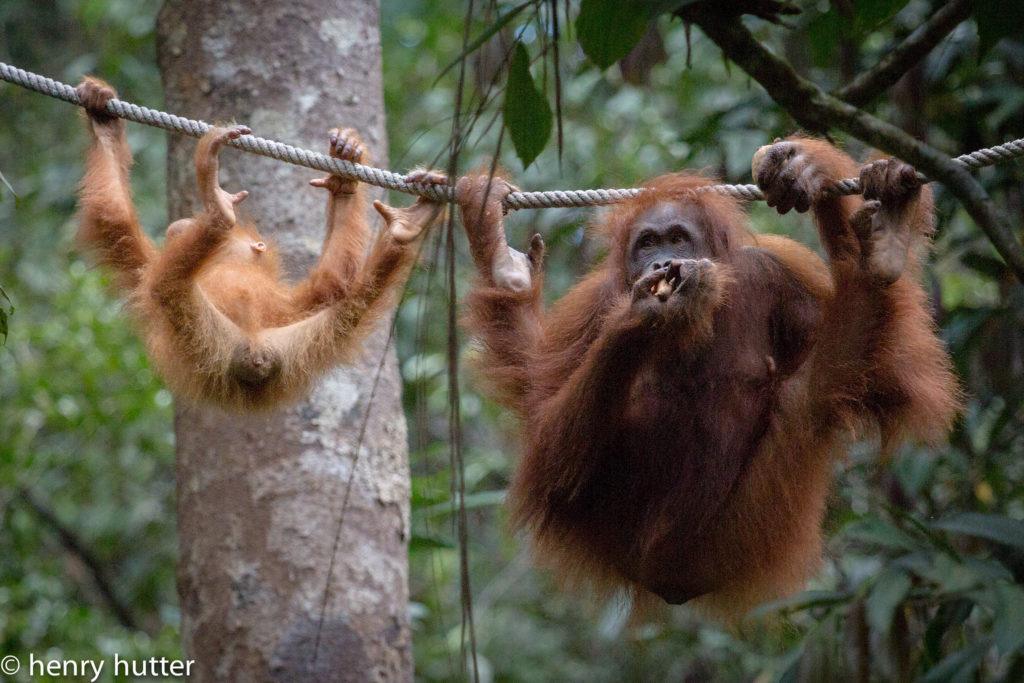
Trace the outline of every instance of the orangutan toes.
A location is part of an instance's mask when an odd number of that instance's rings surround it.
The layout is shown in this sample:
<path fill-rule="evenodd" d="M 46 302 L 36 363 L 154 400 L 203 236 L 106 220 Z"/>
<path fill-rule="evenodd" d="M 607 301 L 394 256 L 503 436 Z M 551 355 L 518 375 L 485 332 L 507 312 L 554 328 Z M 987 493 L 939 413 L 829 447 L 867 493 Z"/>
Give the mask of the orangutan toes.
<path fill-rule="evenodd" d="M 236 125 L 225 129 L 225 137 L 229 140 L 234 140 L 239 138 L 244 135 L 251 135 L 251 130 L 248 126 L 242 125 Z"/>
<path fill-rule="evenodd" d="M 446 211 L 446 205 L 421 196 L 411 206 L 403 208 L 392 207 L 378 200 L 373 202 L 373 206 L 382 217 L 396 242 L 400 244 L 409 244 L 421 236 L 424 232 L 443 218 Z M 429 185 L 447 183 L 447 175 L 438 171 L 415 171 L 407 176 L 418 178 L 411 181 Z"/>
<path fill-rule="evenodd" d="M 860 267 L 882 285 L 888 285 L 898 280 L 905 270 L 913 237 L 913 231 L 900 216 L 901 212 L 886 208 L 884 204 L 877 200 L 867 200 L 851 218 L 851 223 L 860 243 L 861 248 Z"/>
<path fill-rule="evenodd" d="M 405 175 L 404 180 L 408 183 L 413 184 L 434 185 L 447 183 L 447 174 L 441 172 L 428 169 L 415 169 Z"/>
<path fill-rule="evenodd" d="M 908 208 L 920 195 L 922 183 L 913 167 L 897 159 L 889 158 L 874 161 L 864 166 L 860 173 L 860 182 L 865 201 L 859 209 L 851 218 L 851 224 L 861 246 L 861 267 L 881 284 L 890 284 L 898 279 L 905 270 L 914 235 L 914 229 L 907 217 Z"/>

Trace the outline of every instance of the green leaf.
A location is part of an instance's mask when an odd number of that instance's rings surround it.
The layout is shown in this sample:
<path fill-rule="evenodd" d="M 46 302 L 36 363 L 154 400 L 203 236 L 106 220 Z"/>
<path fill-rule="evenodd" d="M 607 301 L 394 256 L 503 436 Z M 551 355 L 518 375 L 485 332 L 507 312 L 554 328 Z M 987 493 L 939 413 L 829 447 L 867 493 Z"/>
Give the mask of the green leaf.
<path fill-rule="evenodd" d="M 552 128 L 552 111 L 544 95 L 538 91 L 529 70 L 529 57 L 524 46 L 518 43 L 510 65 L 505 96 L 504 115 L 504 122 L 508 130 L 517 154 L 525 168 L 533 162 L 543 149 L 550 137 Z"/>
<path fill-rule="evenodd" d="M 826 607 L 846 602 L 851 598 L 851 594 L 843 591 L 811 590 L 794 595 L 782 598 L 765 603 L 759 606 L 750 613 L 751 618 L 761 618 L 775 612 L 782 612 L 787 613 L 801 611 L 817 607 Z"/>
<path fill-rule="evenodd" d="M 801 644 L 783 656 L 780 661 L 780 666 L 781 672 L 776 679 L 776 683 L 797 683 L 800 679 L 800 669 L 804 652 L 804 645 Z"/>
<path fill-rule="evenodd" d="M 916 515 L 897 506 L 885 504 L 885 509 L 896 519 L 911 527 L 920 534 L 923 539 L 928 541 L 936 548 L 944 552 L 957 561 L 961 559 L 959 554 L 943 535 L 930 527 Z"/>
<path fill-rule="evenodd" d="M 852 23 L 832 2 L 828 11 L 813 16 L 806 24 L 806 31 L 812 60 L 815 65 L 824 67 L 834 64 L 838 39 L 861 41 L 867 33 L 882 25 L 905 6 L 909 0 L 856 0 Z"/>
<path fill-rule="evenodd" d="M 991 640 L 985 639 L 949 655 L 928 671 L 922 679 L 922 683 L 942 683 L 954 681 L 968 683 L 975 681 L 974 675 L 986 653 L 991 646 Z"/>
<path fill-rule="evenodd" d="M 930 564 L 913 568 L 920 577 L 935 584 L 942 593 L 957 595 L 985 586 L 995 580 L 1005 580 L 1009 573 L 996 561 L 976 561 L 972 558 L 966 558 L 962 562 L 942 553 L 932 555 Z"/>
<path fill-rule="evenodd" d="M 976 513 L 960 513 L 944 518 L 932 523 L 931 527 L 945 531 L 978 537 L 1006 545 L 1024 549 L 1024 522 L 1000 515 Z"/>
<path fill-rule="evenodd" d="M 888 635 L 895 611 L 907 596 L 911 587 L 911 580 L 904 572 L 891 570 L 881 574 L 875 582 L 865 602 L 867 622 L 876 633 Z"/>
<path fill-rule="evenodd" d="M 827 12 L 819 14 L 810 19 L 806 26 L 806 32 L 811 60 L 817 66 L 824 67 L 830 65 L 836 50 L 837 37 L 849 31 L 845 23 L 840 18 L 836 10 L 832 8 Z"/>
<path fill-rule="evenodd" d="M 578 17 L 575 24 L 579 43 L 587 57 L 602 70 L 624 58 L 643 36 L 651 19 L 650 8 L 637 0 L 581 0 Z"/>
<path fill-rule="evenodd" d="M 645 4 L 647 8 L 648 15 L 652 20 L 660 15 L 668 13 L 673 13 L 687 6 L 688 6 L 704 0 L 648 0 Z"/>
<path fill-rule="evenodd" d="M 850 523 L 842 531 L 842 536 L 847 539 L 854 540 L 871 545 L 878 545 L 899 550 L 914 551 L 923 550 L 926 546 L 916 538 L 897 527 L 877 518 L 871 517 L 861 519 Z"/>
<path fill-rule="evenodd" d="M 974 607 L 974 603 L 967 599 L 958 599 L 950 602 L 945 602 L 941 604 L 935 615 L 928 624 L 924 638 L 925 652 L 930 662 L 937 662 L 942 657 L 942 640 L 946 633 L 952 626 L 963 623 L 969 616 Z"/>
<path fill-rule="evenodd" d="M 997 583 L 994 589 L 997 599 L 993 629 L 996 644 L 1001 654 L 1005 655 L 1014 652 L 1024 646 L 1024 590 L 1018 585 L 1006 582 Z"/>
<path fill-rule="evenodd" d="M 435 535 L 419 534 L 414 534 L 410 537 L 409 551 L 445 549 L 452 549 L 456 547 L 452 541 L 444 537 Z"/>
<path fill-rule="evenodd" d="M 1024 23 L 1024 3 L 1018 1 L 1006 2 L 1002 0 L 981 0 L 975 4 L 974 14 L 977 26 L 979 41 L 979 57 L 983 56 L 1003 38 L 1013 35 L 1018 35 Z"/>
<path fill-rule="evenodd" d="M 1007 268 L 1003 262 L 993 256 L 976 252 L 967 252 L 961 258 L 961 262 L 975 271 L 994 279 L 1000 278 L 1006 272 Z"/>
<path fill-rule="evenodd" d="M 857 0 L 855 7 L 854 24 L 856 34 L 860 36 L 876 28 L 891 18 L 907 4 L 908 0 Z"/>
<path fill-rule="evenodd" d="M 465 509 L 472 509 L 498 506 L 504 502 L 506 494 L 506 490 L 490 490 L 467 494 L 465 498 Z M 449 501 L 428 506 L 420 510 L 420 514 L 428 516 L 442 516 L 450 514 L 453 509 L 453 504 Z M 458 500 L 456 497 L 455 508 L 457 508 Z"/>

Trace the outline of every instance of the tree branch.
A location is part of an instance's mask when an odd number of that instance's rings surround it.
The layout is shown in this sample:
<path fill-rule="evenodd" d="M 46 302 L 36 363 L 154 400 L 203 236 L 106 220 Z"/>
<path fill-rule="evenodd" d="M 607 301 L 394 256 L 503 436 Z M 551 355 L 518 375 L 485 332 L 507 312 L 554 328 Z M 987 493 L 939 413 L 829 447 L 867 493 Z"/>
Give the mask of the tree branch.
<path fill-rule="evenodd" d="M 864 106 L 894 84 L 921 60 L 957 26 L 969 17 L 973 4 L 973 0 L 953 0 L 943 6 L 923 24 L 916 29 L 899 45 L 888 53 L 873 67 L 861 73 L 848 84 L 834 92 L 835 96 L 854 106 Z"/>
<path fill-rule="evenodd" d="M 939 181 L 962 202 L 969 214 L 988 237 L 997 251 L 1020 281 L 1024 282 L 1024 250 L 1016 238 L 1007 216 L 999 211 L 985 191 L 964 166 L 955 162 L 940 151 L 914 138 L 898 128 L 826 93 L 814 84 L 798 75 L 789 64 L 761 45 L 744 25 L 739 17 L 705 4 L 688 6 L 681 14 L 685 20 L 696 24 L 722 49 L 726 56 L 762 85 L 775 102 L 785 109 L 800 125 L 814 131 L 824 132 L 831 128 L 842 130 L 875 147 L 910 163 L 933 180 Z"/>
<path fill-rule="evenodd" d="M 76 558 L 89 572 L 101 597 L 123 627 L 133 630 L 139 630 L 139 625 L 131 610 L 117 595 L 102 564 L 92 551 L 84 544 L 75 532 L 63 524 L 57 517 L 55 513 L 38 500 L 34 496 L 27 488 L 19 488 L 18 495 L 43 523 L 55 532 L 65 550 Z"/>

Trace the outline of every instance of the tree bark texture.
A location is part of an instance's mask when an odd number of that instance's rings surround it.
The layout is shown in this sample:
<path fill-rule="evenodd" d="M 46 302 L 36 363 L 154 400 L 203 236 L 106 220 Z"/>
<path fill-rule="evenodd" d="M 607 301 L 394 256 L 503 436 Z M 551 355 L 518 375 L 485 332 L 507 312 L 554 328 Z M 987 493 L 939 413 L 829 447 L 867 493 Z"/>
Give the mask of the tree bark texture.
<path fill-rule="evenodd" d="M 407 541 L 409 533 L 409 479 L 405 423 L 400 401 L 400 384 L 393 349 L 386 348 L 388 322 L 383 321 L 355 365 L 335 369 L 298 405 L 267 414 L 237 415 L 179 403 L 176 418 L 180 558 L 178 578 L 184 644 L 198 681 L 387 681 L 412 679 L 411 645 L 407 613 Z M 245 122 L 257 134 L 325 152 L 330 126 L 358 128 L 376 163 L 386 164 L 378 2 L 371 0 L 167 0 L 158 18 L 158 49 L 168 111 L 209 122 Z M 225 148 L 221 155 L 221 184 L 230 191 L 248 189 L 252 195 L 241 208 L 280 249 L 289 278 L 299 279 L 316 260 L 323 236 L 326 193 L 306 185 L 316 172 Z M 196 141 L 174 135 L 169 140 L 168 187 L 170 219 L 190 215 L 198 205 L 191 159 Z M 352 473 L 359 432 L 382 357 L 384 367 L 376 389 L 329 585 L 328 574 L 346 482 Z M 327 597 L 318 651 L 313 655 L 326 588 Z"/>

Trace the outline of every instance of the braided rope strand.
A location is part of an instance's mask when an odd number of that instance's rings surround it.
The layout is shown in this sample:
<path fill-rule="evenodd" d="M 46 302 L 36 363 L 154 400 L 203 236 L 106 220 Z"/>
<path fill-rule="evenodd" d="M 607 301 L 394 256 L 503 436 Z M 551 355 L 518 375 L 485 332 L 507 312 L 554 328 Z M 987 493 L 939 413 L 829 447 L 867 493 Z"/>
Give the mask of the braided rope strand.
<path fill-rule="evenodd" d="M 356 180 L 387 189 L 425 197 L 434 201 L 455 202 L 455 192 L 452 185 L 430 185 L 406 182 L 405 176 L 389 170 L 355 163 L 254 135 L 246 135 L 226 142 L 230 146 L 255 154 Z M 614 204 L 638 196 L 645 188 L 609 188 L 578 190 L 520 191 L 510 192 L 504 199 L 505 210 L 553 208 L 573 208 Z M 115 117 L 199 138 L 212 128 L 211 124 L 136 105 L 117 98 L 107 103 L 106 111 Z M 39 93 L 81 106 L 76 90 L 70 85 L 0 62 L 0 79 Z M 958 156 L 953 160 L 972 170 L 1024 156 L 1024 138 Z M 744 201 L 763 201 L 764 195 L 755 184 L 716 184 L 703 187 L 698 190 L 720 193 Z M 830 191 L 837 195 L 852 195 L 861 193 L 859 179 L 849 178 L 837 182 Z"/>

